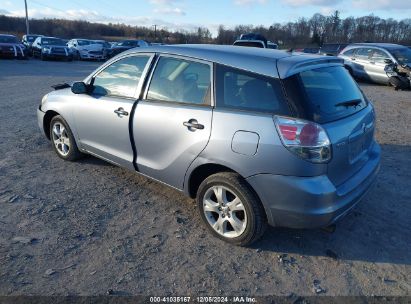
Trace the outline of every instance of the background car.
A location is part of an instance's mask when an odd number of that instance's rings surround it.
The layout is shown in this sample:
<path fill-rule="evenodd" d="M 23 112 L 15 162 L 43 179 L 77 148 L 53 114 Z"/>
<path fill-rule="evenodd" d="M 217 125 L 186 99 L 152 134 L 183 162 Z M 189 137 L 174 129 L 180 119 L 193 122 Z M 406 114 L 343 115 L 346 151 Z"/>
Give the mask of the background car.
<path fill-rule="evenodd" d="M 105 53 L 105 41 L 101 40 L 80 39 L 76 38 L 77 39 L 72 39 L 66 44 L 73 53 L 74 57 L 78 60 L 102 60 L 106 59 L 107 55 Z"/>
<path fill-rule="evenodd" d="M 26 47 L 29 56 L 32 56 L 32 45 L 36 38 L 38 37 L 42 37 L 44 35 L 30 34 L 28 35 L 24 35 L 22 38 L 22 42 L 25 47 Z"/>
<path fill-rule="evenodd" d="M 33 57 L 40 58 L 41 60 L 54 59 L 63 59 L 69 61 L 73 61 L 73 55 L 70 49 L 66 45 L 62 39 L 54 37 L 46 37 L 43 36 L 36 38 L 32 45 Z"/>
<path fill-rule="evenodd" d="M 120 53 L 133 48 L 138 47 L 147 47 L 150 45 L 144 40 L 125 40 L 118 42 L 112 46 L 110 50 L 108 50 L 108 58 L 114 57 L 115 56 Z"/>
<path fill-rule="evenodd" d="M 18 40 L 16 36 L 12 35 L 2 34 L 0 34 L 0 58 L 27 58 L 27 50 L 25 46 Z"/>
<path fill-rule="evenodd" d="M 337 43 L 330 43 L 328 44 L 323 44 L 319 51 L 319 54 L 323 55 L 332 56 L 336 56 L 349 44 Z"/>
<path fill-rule="evenodd" d="M 307 53 L 314 54 L 318 54 L 320 49 L 319 47 L 307 47 L 303 49 L 302 52 Z"/>
<path fill-rule="evenodd" d="M 233 44 L 234 46 L 238 46 L 251 47 L 264 48 L 266 47 L 264 42 L 260 40 L 236 40 Z"/>
<path fill-rule="evenodd" d="M 387 65 L 391 63 L 402 65 L 411 65 L 411 49 L 405 46 L 396 44 L 382 43 L 355 43 L 357 44 L 352 44 L 343 49 L 339 56 L 340 58 L 344 59 L 345 66 L 354 77 L 360 78 L 383 84 L 388 84 L 389 78 L 384 70 Z"/>
<path fill-rule="evenodd" d="M 242 34 L 239 39 L 234 42 L 233 45 L 236 46 L 254 47 L 261 48 L 278 49 L 278 45 L 277 44 L 267 40 L 263 35 L 254 33 L 250 33 L 246 34 Z"/>
<path fill-rule="evenodd" d="M 103 55 L 103 59 L 107 59 L 108 57 L 108 53 L 109 53 L 112 46 L 111 43 L 108 42 L 104 40 L 94 40 L 93 42 L 96 44 L 102 45 Z"/>

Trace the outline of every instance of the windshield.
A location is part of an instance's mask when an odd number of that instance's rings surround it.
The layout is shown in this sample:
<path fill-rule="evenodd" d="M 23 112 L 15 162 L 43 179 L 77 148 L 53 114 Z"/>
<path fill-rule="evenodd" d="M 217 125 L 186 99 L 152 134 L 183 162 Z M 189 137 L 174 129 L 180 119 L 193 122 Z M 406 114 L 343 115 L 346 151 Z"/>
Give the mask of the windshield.
<path fill-rule="evenodd" d="M 411 64 L 411 49 L 404 47 L 405 48 L 395 49 L 390 51 L 391 53 L 401 65 L 407 64 Z"/>
<path fill-rule="evenodd" d="M 32 42 L 39 36 L 28 36 L 26 37 L 27 41 Z"/>
<path fill-rule="evenodd" d="M 43 38 L 42 41 L 41 40 L 43 46 L 49 45 L 53 45 L 60 46 L 66 45 L 64 41 L 60 39 L 54 38 Z"/>
<path fill-rule="evenodd" d="M 79 46 L 83 46 L 91 44 L 92 42 L 88 40 L 78 40 L 78 44 Z"/>
<path fill-rule="evenodd" d="M 12 36 L 0 36 L 0 43 L 19 43 L 16 37 Z"/>
<path fill-rule="evenodd" d="M 102 41 L 96 40 L 98 41 L 93 41 L 93 44 L 97 44 L 101 45 L 106 48 L 110 48 L 110 44 L 108 42 Z"/>
<path fill-rule="evenodd" d="M 284 80 L 286 90 L 292 105 L 300 117 L 320 123 L 324 123 L 340 119 L 355 113 L 367 106 L 367 102 L 355 81 L 352 78 L 347 70 L 341 66 L 332 66 L 330 67 L 321 68 L 301 72 Z"/>

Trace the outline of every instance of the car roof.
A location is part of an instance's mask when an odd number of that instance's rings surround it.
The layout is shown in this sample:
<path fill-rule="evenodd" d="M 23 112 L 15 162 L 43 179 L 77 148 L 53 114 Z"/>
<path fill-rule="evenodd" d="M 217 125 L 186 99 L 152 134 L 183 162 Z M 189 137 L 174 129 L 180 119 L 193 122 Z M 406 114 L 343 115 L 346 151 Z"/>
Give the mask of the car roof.
<path fill-rule="evenodd" d="M 349 47 L 356 46 L 373 47 L 377 47 L 389 50 L 390 49 L 397 49 L 403 47 L 407 47 L 402 45 L 390 43 L 352 43 L 354 44 L 350 44 Z"/>
<path fill-rule="evenodd" d="M 39 38 L 53 39 L 57 39 L 62 40 L 62 38 L 55 37 L 49 36 L 38 36 L 40 37 L 36 37 Z"/>
<path fill-rule="evenodd" d="M 17 37 L 15 35 L 7 34 L 0 34 L 0 36 L 13 37 Z"/>
<path fill-rule="evenodd" d="M 337 64 L 342 66 L 343 60 L 333 56 L 321 56 L 303 53 L 297 54 L 281 50 L 258 48 L 251 48 L 228 45 L 220 45 L 194 44 L 190 45 L 174 45 L 150 46 L 143 48 L 134 48 L 125 52 L 124 54 L 152 52 L 166 54 L 179 55 L 226 65 L 236 68 L 245 70 L 276 78 L 280 77 L 285 78 L 301 71 L 324 66 L 328 66 Z"/>

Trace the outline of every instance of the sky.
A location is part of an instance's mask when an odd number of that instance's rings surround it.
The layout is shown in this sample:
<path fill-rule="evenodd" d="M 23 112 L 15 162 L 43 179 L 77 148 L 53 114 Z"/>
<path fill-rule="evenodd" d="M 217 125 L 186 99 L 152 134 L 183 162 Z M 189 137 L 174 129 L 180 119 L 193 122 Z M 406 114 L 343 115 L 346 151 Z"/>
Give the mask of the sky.
<path fill-rule="evenodd" d="M 206 26 L 215 35 L 220 24 L 228 28 L 239 24 L 268 26 L 274 23 L 283 23 L 296 20 L 301 17 L 310 17 L 317 12 L 327 15 L 338 9 L 342 18 L 350 16 L 361 16 L 373 14 L 380 17 L 399 19 L 411 18 L 411 0 L 113 0 L 27 0 L 29 13 L 29 18 L 59 18 L 88 20 L 92 22 L 115 23 L 123 23 L 132 25 L 151 26 L 155 25 L 159 28 L 174 30 L 194 30 L 200 26 Z M 12 16 L 24 16 L 24 0 L 0 0 L 0 14 Z"/>

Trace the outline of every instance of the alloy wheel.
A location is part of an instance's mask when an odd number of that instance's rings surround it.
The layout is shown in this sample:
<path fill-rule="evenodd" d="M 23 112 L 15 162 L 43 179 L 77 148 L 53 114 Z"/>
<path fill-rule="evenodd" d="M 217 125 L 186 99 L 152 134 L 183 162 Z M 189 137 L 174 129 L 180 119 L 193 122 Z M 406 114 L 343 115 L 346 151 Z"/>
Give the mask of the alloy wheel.
<path fill-rule="evenodd" d="M 69 137 L 67 133 L 66 129 L 62 123 L 58 122 L 55 122 L 52 128 L 52 139 L 58 153 L 63 156 L 67 156 L 69 154 L 71 145 Z"/>
<path fill-rule="evenodd" d="M 231 190 L 224 186 L 213 186 L 208 189 L 205 194 L 203 200 L 203 210 L 208 223 L 216 232 L 225 237 L 230 238 L 238 237 L 245 231 L 247 224 L 247 214 L 244 205 L 238 196 Z"/>

